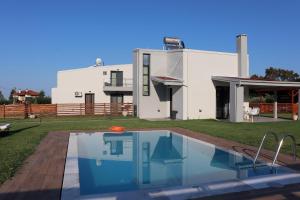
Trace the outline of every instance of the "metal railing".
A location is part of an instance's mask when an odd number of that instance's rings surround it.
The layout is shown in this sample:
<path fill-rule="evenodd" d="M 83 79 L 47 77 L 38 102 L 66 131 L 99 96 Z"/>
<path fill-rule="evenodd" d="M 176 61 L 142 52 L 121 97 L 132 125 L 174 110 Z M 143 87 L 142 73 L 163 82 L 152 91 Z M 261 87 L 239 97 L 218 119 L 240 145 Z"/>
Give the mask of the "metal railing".
<path fill-rule="evenodd" d="M 293 158 L 295 162 L 296 158 L 296 140 L 294 136 L 290 134 L 287 134 L 283 136 L 278 145 L 278 147 L 272 163 L 272 167 L 274 167 L 275 163 L 276 163 L 277 159 L 278 156 L 284 141 L 287 138 L 291 138 L 293 143 L 292 142 Z"/>
<path fill-rule="evenodd" d="M 255 169 L 256 165 L 256 162 L 260 153 L 265 140 L 268 135 L 273 135 L 277 143 L 279 142 L 279 140 L 277 134 L 271 131 L 270 131 L 266 133 L 265 134 L 262 139 L 258 150 L 253 162 L 253 166 Z"/>
<path fill-rule="evenodd" d="M 104 82 L 104 86 L 117 87 L 132 87 L 133 83 L 132 79 L 126 79 L 110 78 L 109 80 L 105 80 Z"/>
<path fill-rule="evenodd" d="M 253 168 L 257 167 L 256 166 L 256 163 L 260 153 L 262 149 L 263 143 L 264 145 L 265 140 L 268 135 L 273 135 L 275 139 L 277 144 L 276 148 L 276 152 L 273 159 L 271 167 L 272 167 L 273 170 L 275 165 L 279 154 L 282 146 L 286 138 L 290 138 L 292 139 L 292 143 L 293 159 L 296 160 L 296 145 L 297 147 L 296 139 L 293 135 L 289 134 L 286 134 L 281 137 L 280 142 L 276 133 L 270 131 L 265 134 L 262 139 L 256 155 L 253 161 Z"/>

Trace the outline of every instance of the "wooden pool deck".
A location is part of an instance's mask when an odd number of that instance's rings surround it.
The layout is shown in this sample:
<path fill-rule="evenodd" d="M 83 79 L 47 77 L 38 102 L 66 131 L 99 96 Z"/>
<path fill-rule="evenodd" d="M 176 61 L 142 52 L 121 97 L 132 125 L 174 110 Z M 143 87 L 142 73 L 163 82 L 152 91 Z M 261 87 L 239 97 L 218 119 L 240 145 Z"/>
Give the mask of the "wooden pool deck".
<path fill-rule="evenodd" d="M 27 200 L 32 199 L 55 200 L 60 199 L 60 196 L 63 179 L 65 161 L 68 144 L 69 133 L 65 132 L 51 132 L 44 138 L 35 151 L 25 162 L 13 178 L 7 181 L 0 186 L 0 200 Z M 243 192 L 233 193 L 217 196 L 206 197 L 201 199 L 210 200 L 208 199 L 215 200 L 223 199 L 227 200 L 232 199 L 254 199 L 258 200 L 267 199 L 277 200 L 290 199 L 300 199 L 300 183 L 283 187 L 270 188 Z M 168 130 L 172 130 L 182 134 L 214 144 L 221 147 L 243 153 L 253 157 L 255 155 L 257 148 L 245 145 L 231 141 L 183 129 L 175 128 L 168 128 Z M 300 171 L 300 161 L 293 162 L 291 156 L 285 155 L 280 155 L 278 160 L 280 164 Z M 264 150 L 262 152 L 263 159 L 270 162 L 274 153 L 270 151 Z"/>

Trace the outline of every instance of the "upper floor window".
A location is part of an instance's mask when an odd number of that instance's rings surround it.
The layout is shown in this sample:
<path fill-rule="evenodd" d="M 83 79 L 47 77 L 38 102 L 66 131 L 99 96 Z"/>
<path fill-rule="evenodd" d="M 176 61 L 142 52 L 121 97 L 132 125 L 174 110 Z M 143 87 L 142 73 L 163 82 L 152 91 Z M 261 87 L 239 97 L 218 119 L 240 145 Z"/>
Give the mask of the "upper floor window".
<path fill-rule="evenodd" d="M 143 54 L 143 96 L 149 96 L 150 94 L 150 54 Z"/>

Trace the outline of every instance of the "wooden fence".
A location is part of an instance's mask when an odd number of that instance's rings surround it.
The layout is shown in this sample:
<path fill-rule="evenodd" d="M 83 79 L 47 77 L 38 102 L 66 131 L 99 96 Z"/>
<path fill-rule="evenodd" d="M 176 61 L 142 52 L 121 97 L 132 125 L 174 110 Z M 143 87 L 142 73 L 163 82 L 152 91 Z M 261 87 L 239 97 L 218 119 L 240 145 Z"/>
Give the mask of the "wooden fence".
<path fill-rule="evenodd" d="M 297 113 L 298 111 L 298 104 L 286 103 L 277 103 L 277 112 L 280 113 Z M 259 107 L 261 113 L 272 113 L 274 108 L 274 104 L 272 103 L 250 103 L 249 107 Z"/>
<path fill-rule="evenodd" d="M 39 116 L 72 116 L 91 115 L 114 116 L 122 115 L 133 116 L 133 107 L 132 103 L 115 104 L 107 103 L 96 103 L 94 104 L 18 104 L 4 105 L 0 105 L 0 118 L 25 118 L 32 114 Z"/>
<path fill-rule="evenodd" d="M 25 107 L 24 105 L 20 105 L 16 104 L 17 105 L 0 105 L 0 117 L 3 118 L 21 118 L 19 117 L 23 118 L 25 117 L 25 113 L 26 113 Z"/>

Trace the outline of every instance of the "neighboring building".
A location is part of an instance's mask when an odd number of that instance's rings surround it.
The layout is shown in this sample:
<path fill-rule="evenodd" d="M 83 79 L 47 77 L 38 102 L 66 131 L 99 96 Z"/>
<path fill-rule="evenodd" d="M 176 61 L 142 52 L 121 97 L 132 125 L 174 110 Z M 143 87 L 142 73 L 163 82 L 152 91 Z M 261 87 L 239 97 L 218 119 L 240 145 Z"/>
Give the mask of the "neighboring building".
<path fill-rule="evenodd" d="M 290 89 L 300 89 L 300 82 L 265 81 L 249 79 L 249 60 L 247 50 L 247 35 L 237 35 L 237 49 L 236 53 L 232 53 L 186 49 L 182 43 L 183 42 L 170 39 L 171 48 L 167 46 L 166 50 L 142 49 L 134 49 L 133 74 L 133 101 L 138 118 L 164 118 L 189 119 L 205 119 L 212 118 L 229 119 L 234 122 L 239 122 L 243 121 L 244 109 L 249 106 L 248 97 L 249 89 L 258 88 L 265 88 L 274 91 L 281 88 Z M 165 40 L 165 45 L 169 42 Z"/>
<path fill-rule="evenodd" d="M 98 64 L 88 67 L 70 70 L 58 71 L 57 76 L 57 87 L 52 89 L 52 104 L 61 103 L 108 103 L 112 102 L 123 103 L 132 103 L 132 64 L 116 65 L 110 65 L 104 66 L 98 63 Z"/>
<path fill-rule="evenodd" d="M 28 101 L 31 101 L 39 96 L 39 92 L 38 92 L 31 90 L 25 89 L 27 90 L 19 90 L 13 94 L 13 103 L 24 103 Z"/>

